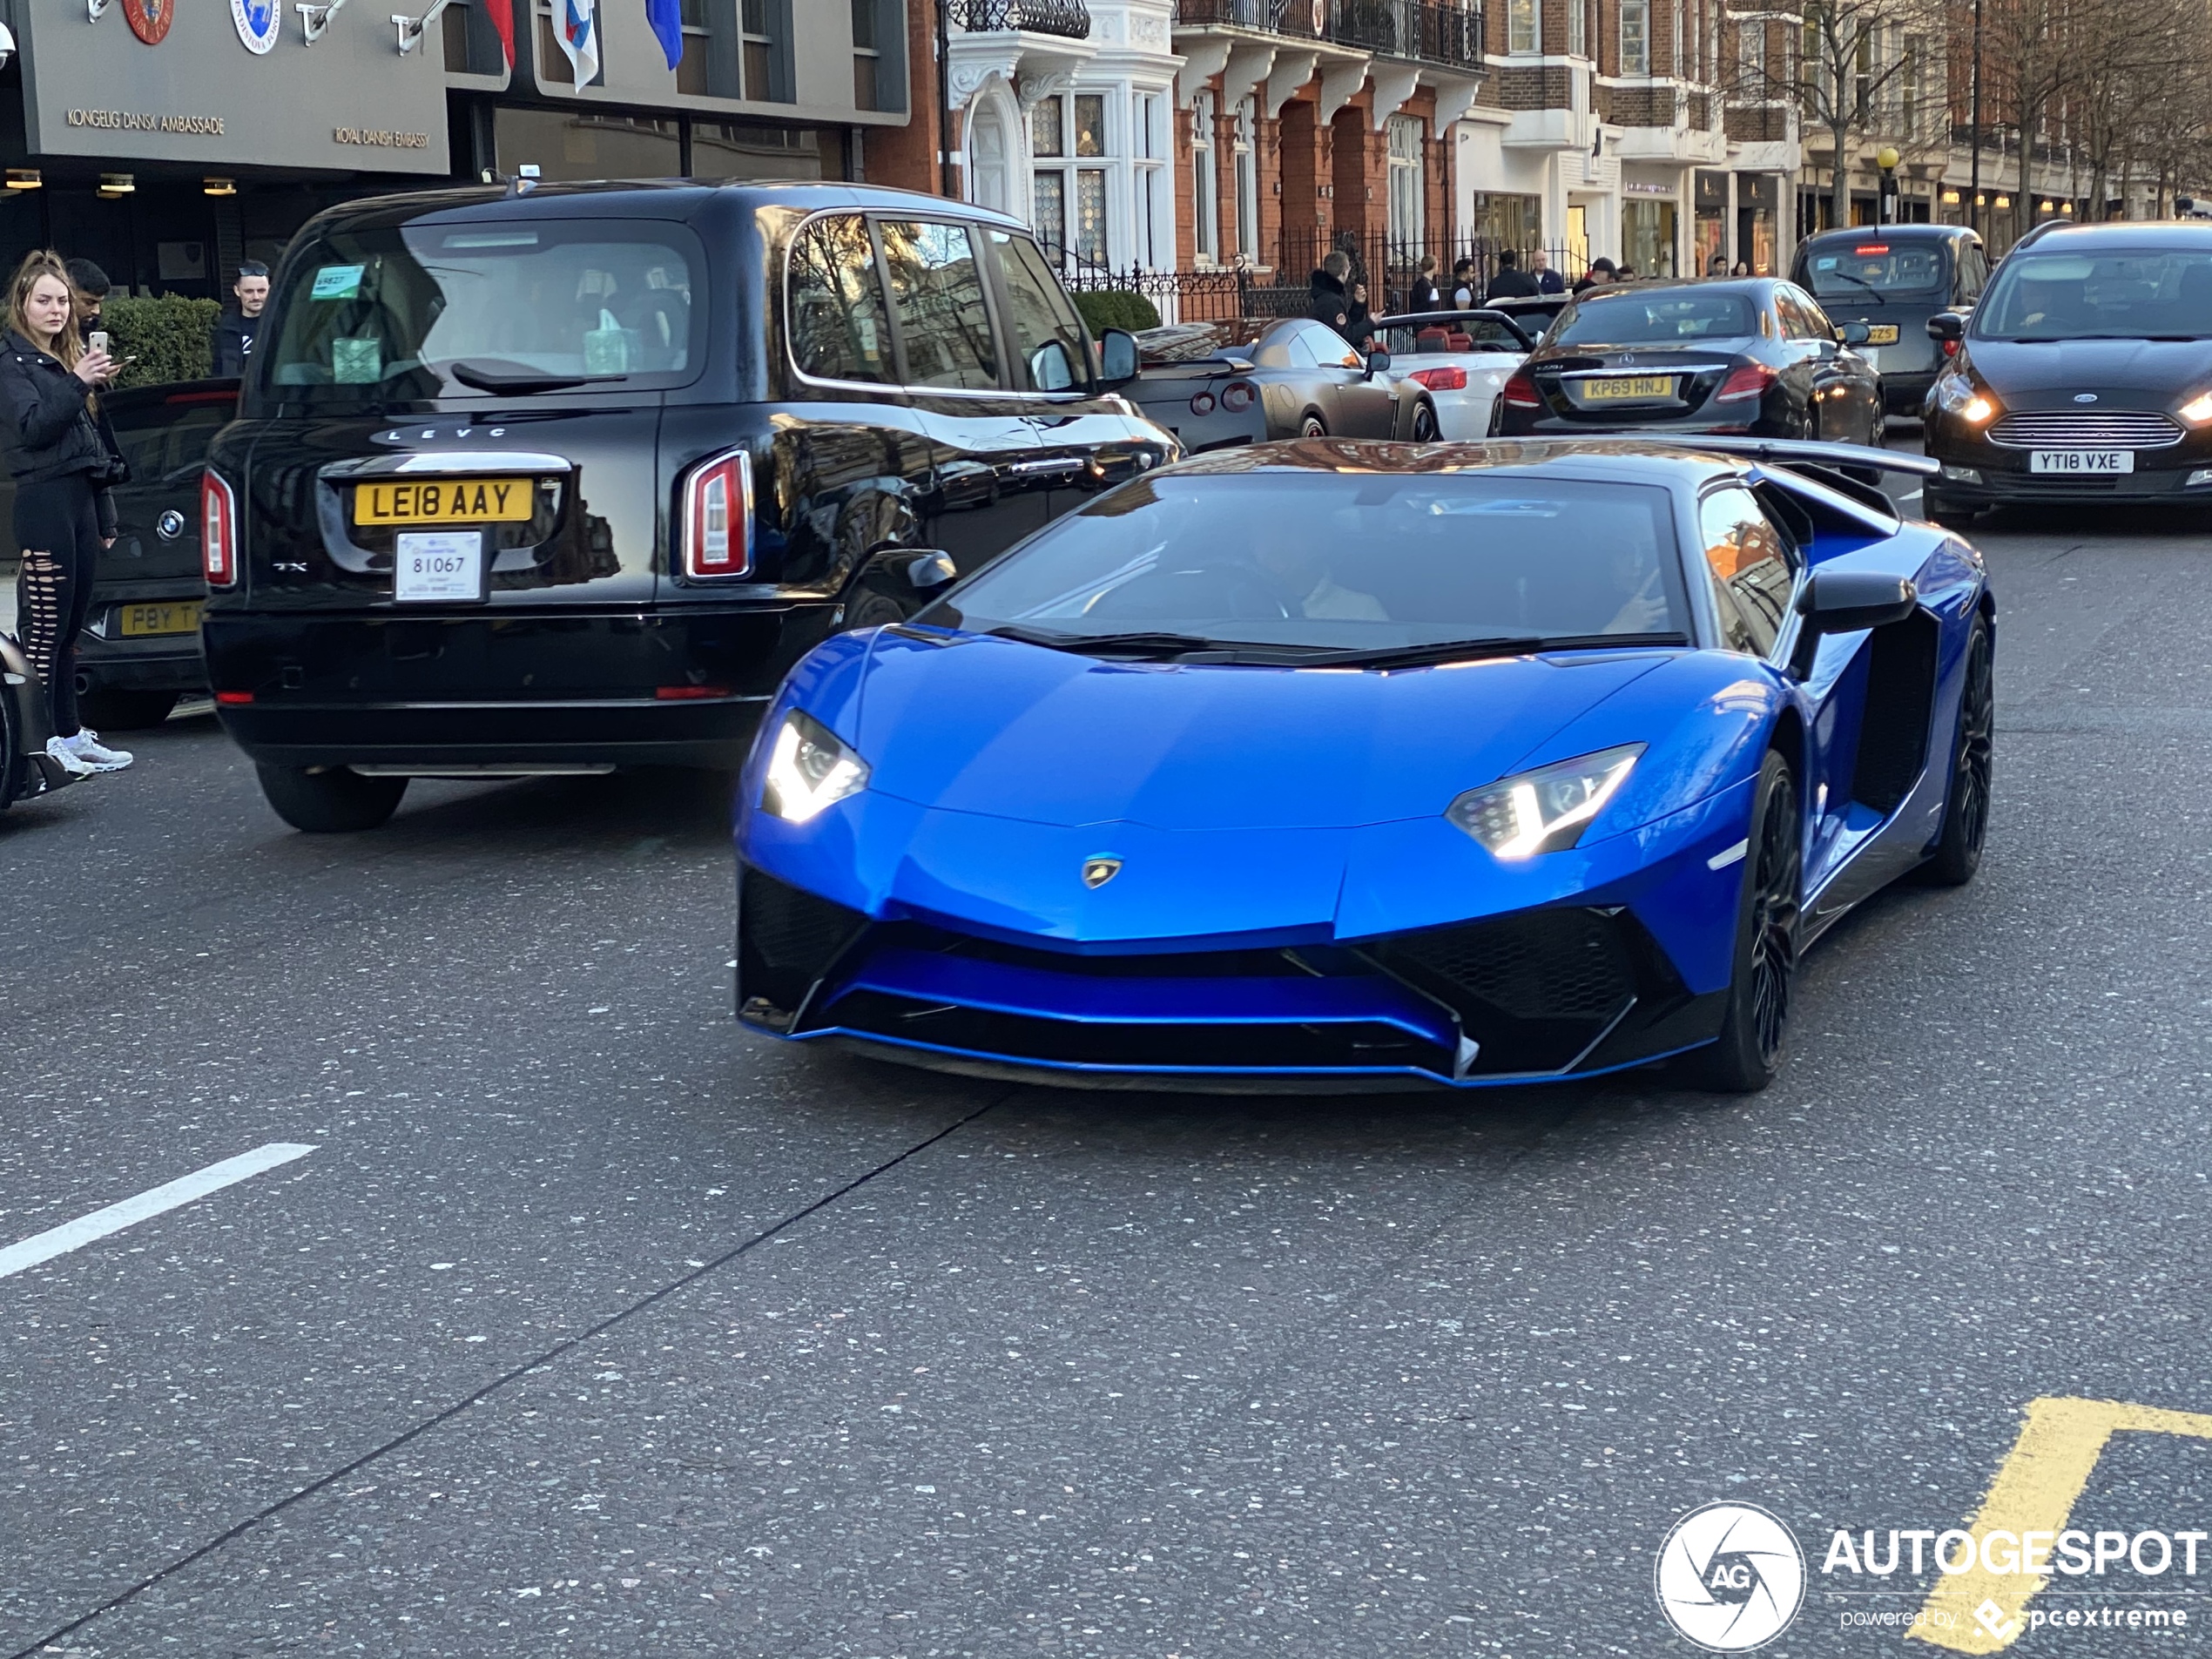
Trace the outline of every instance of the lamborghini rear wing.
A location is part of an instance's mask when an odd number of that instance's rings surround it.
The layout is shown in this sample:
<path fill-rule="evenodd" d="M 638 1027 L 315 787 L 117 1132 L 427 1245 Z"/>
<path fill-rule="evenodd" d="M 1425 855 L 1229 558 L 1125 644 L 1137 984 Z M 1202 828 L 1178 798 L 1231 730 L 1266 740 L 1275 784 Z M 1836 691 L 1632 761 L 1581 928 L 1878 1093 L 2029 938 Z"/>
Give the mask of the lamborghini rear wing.
<path fill-rule="evenodd" d="M 1937 475 L 1941 463 L 1926 455 L 1838 442 L 1701 434 L 1670 435 L 1641 431 L 1633 435 L 1638 442 L 1659 442 L 1723 454 L 1742 455 L 1782 465 L 1805 464 L 1831 469 L 1849 467 L 1924 476 Z"/>

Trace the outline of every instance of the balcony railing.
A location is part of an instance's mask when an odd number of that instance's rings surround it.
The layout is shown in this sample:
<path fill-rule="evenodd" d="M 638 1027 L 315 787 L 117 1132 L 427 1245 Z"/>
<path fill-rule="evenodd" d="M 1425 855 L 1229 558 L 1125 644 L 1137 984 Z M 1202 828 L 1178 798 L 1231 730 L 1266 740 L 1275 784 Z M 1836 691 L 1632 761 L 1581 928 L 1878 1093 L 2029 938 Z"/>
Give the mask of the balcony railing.
<path fill-rule="evenodd" d="M 1087 39 L 1090 31 L 1090 17 L 1083 0 L 949 0 L 953 13 L 968 32 L 1025 31 L 1076 39 Z"/>
<path fill-rule="evenodd" d="M 1449 0 L 1177 0 L 1177 23 L 1185 26 L 1232 26 L 1350 46 L 1386 55 L 1477 70 L 1482 64 L 1483 14 L 1477 6 L 1451 3 Z"/>

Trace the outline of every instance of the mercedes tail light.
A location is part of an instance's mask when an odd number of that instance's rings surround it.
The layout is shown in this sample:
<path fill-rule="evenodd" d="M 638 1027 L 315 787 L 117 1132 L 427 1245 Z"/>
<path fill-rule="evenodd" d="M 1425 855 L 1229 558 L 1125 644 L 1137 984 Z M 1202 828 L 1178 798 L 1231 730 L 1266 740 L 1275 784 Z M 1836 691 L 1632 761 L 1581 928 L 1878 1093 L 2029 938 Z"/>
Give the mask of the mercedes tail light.
<path fill-rule="evenodd" d="M 1740 365 L 1730 373 L 1714 395 L 1716 402 L 1763 397 L 1777 380 L 1776 371 L 1763 363 L 1753 362 Z"/>
<path fill-rule="evenodd" d="M 200 504 L 203 566 L 206 580 L 212 588 L 226 588 L 234 585 L 238 578 L 236 501 L 232 487 L 212 469 L 203 471 Z"/>
<path fill-rule="evenodd" d="M 681 537 L 681 570 L 688 580 L 710 580 L 743 577 L 751 571 L 750 542 L 753 507 L 751 452 L 742 448 L 722 453 L 700 463 L 689 474 L 684 488 Z"/>
<path fill-rule="evenodd" d="M 1433 392 L 1465 390 L 1468 382 L 1465 368 L 1456 366 L 1423 368 L 1412 372 L 1406 376 Z"/>
<path fill-rule="evenodd" d="M 1508 407 L 1528 409 L 1541 409 L 1544 406 L 1544 401 L 1533 378 L 1526 369 L 1517 369 L 1504 385 L 1500 395 L 1501 401 Z"/>

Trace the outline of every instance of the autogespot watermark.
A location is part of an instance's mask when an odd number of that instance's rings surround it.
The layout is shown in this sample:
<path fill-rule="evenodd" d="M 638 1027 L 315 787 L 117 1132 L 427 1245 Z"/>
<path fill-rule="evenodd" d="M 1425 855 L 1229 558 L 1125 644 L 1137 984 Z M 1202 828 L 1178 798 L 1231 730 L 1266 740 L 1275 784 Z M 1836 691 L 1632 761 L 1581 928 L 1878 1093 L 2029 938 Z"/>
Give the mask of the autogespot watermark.
<path fill-rule="evenodd" d="M 2032 1630 L 2185 1630 L 2192 1627 L 2193 1579 L 2212 1565 L 2212 1534 L 2204 1531 L 1966 1528 L 1833 1529 L 1816 1575 L 1791 1527 L 1770 1512 L 1754 1505 L 1716 1501 L 1683 1514 L 1665 1535 L 1656 1566 L 1656 1596 L 1668 1620 L 1683 1637 L 1709 1652 L 1748 1652 L 1773 1642 L 1797 1621 L 1810 1590 L 1831 1597 L 1911 1597 L 1916 1607 L 1846 1606 L 1834 1615 L 1838 1629 L 1904 1634 L 1959 1651 L 1988 1652 Z"/>

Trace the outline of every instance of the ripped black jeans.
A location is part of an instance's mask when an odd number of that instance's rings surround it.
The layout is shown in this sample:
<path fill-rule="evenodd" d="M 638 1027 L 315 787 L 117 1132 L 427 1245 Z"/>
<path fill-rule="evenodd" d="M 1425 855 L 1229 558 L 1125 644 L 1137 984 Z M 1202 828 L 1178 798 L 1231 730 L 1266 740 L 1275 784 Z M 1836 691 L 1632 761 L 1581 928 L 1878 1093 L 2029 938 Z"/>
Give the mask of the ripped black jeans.
<path fill-rule="evenodd" d="M 19 485 L 12 522 L 23 557 L 17 578 L 17 626 L 22 646 L 46 689 L 54 734 L 67 738 L 80 730 L 76 687 L 75 645 L 90 616 L 93 582 L 101 550 L 97 491 L 84 474 Z"/>

